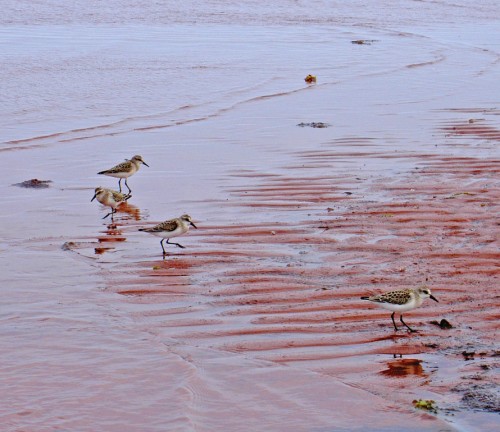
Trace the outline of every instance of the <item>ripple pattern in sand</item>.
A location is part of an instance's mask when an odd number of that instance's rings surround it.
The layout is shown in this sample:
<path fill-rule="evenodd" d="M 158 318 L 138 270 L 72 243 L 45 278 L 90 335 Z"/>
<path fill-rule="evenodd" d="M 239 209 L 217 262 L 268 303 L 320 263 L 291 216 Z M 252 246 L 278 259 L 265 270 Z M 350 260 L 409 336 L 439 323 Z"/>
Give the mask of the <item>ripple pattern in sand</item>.
<path fill-rule="evenodd" d="M 500 272 L 498 243 L 499 161 L 460 157 L 455 158 L 438 154 L 392 153 L 375 148 L 347 152 L 335 143 L 330 149 L 296 154 L 297 164 L 286 168 L 280 173 L 244 173 L 241 177 L 252 180 L 247 188 L 230 187 L 232 214 L 240 208 L 242 221 L 233 220 L 223 224 L 211 224 L 190 233 L 192 243 L 197 244 L 188 252 L 175 252 L 166 260 L 143 261 L 136 264 L 117 289 L 115 273 L 112 289 L 126 297 L 136 319 L 154 333 L 212 349 L 222 350 L 336 375 L 357 384 L 366 375 L 361 372 L 373 369 L 373 356 L 379 354 L 402 354 L 431 353 L 437 350 L 457 356 L 470 340 L 477 340 L 486 349 L 496 338 L 491 328 L 498 316 L 498 276 Z M 431 286 L 440 304 L 429 304 L 407 315 L 407 321 L 420 330 L 417 335 L 394 334 L 388 312 L 360 302 L 360 295 L 420 284 Z M 397 157 L 400 166 L 411 165 L 404 176 L 386 176 L 379 173 L 379 165 Z M 443 317 L 461 330 L 451 338 L 443 338 L 443 330 L 429 322 Z M 364 171 L 328 170 L 339 160 L 365 165 Z M 256 211 L 267 216 L 267 222 L 249 223 L 244 215 Z M 349 374 L 342 359 L 351 359 Z"/>

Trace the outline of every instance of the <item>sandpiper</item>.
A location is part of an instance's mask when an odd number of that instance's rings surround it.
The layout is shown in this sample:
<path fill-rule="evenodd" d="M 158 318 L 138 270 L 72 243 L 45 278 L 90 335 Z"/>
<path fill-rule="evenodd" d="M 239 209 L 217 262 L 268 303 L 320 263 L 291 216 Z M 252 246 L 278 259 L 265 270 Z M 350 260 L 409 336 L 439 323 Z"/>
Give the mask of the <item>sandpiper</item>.
<path fill-rule="evenodd" d="M 394 320 L 394 316 L 396 312 L 400 312 L 400 321 L 407 327 L 409 331 L 413 332 L 415 331 L 406 324 L 403 320 L 403 312 L 409 311 L 422 305 L 424 299 L 429 298 L 437 302 L 439 301 L 432 295 L 430 288 L 424 287 L 418 287 L 420 288 L 413 289 L 397 290 L 377 295 L 360 297 L 361 299 L 370 301 L 378 304 L 384 308 L 393 311 L 391 318 L 396 332 L 398 330 Z"/>
<path fill-rule="evenodd" d="M 163 252 L 164 257 L 167 254 L 164 248 L 163 241 L 167 239 L 166 243 L 169 244 L 175 245 L 181 248 L 185 247 L 178 243 L 170 243 L 168 239 L 182 235 L 188 232 L 190 226 L 197 228 L 189 215 L 185 214 L 177 218 L 165 221 L 157 225 L 150 228 L 142 228 L 138 231 L 143 231 L 162 238 L 160 242 Z"/>
<path fill-rule="evenodd" d="M 117 207 L 122 203 L 128 200 L 132 196 L 129 194 L 124 194 L 120 192 L 113 190 L 100 187 L 95 188 L 95 193 L 91 201 L 95 199 L 102 204 L 111 208 L 111 212 L 102 218 L 104 219 L 111 215 L 112 220 Z"/>
<path fill-rule="evenodd" d="M 121 180 L 125 177 L 125 184 L 131 194 L 131 190 L 127 183 L 127 178 L 131 176 L 139 170 L 140 164 L 143 164 L 149 167 L 149 166 L 143 159 L 141 155 L 135 155 L 131 159 L 121 163 L 107 170 L 102 171 L 97 173 L 100 174 L 105 175 L 117 178 L 119 178 L 119 190 L 121 193 Z"/>

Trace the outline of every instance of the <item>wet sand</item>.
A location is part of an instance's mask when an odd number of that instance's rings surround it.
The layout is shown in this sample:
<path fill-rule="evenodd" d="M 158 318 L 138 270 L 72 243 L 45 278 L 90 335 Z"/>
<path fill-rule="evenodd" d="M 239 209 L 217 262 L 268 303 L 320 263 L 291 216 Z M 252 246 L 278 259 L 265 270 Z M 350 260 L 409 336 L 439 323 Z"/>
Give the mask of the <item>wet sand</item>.
<path fill-rule="evenodd" d="M 138 323 L 162 338 L 171 338 L 200 348 L 240 354 L 332 378 L 399 405 L 404 413 L 416 398 L 436 399 L 441 418 L 470 431 L 474 422 L 479 431 L 495 427 L 497 408 L 495 370 L 497 366 L 499 262 L 498 237 L 499 159 L 450 156 L 415 152 L 390 152 L 367 139 L 353 139 L 330 143 L 315 151 L 294 152 L 291 163 L 272 172 L 250 172 L 228 175 L 249 183 L 249 187 L 228 187 L 228 201 L 216 204 L 225 207 L 233 220 L 219 225 L 202 220 L 182 243 L 189 246 L 189 251 L 172 250 L 171 256 L 162 261 L 157 240 L 151 240 L 151 257 L 132 266 L 134 276 L 119 277 L 121 264 L 109 278 L 107 289 L 122 295 Z M 422 284 L 431 287 L 440 304 L 428 304 L 404 316 L 417 333 L 394 332 L 388 312 L 358 300 L 363 295 Z M 390 178 L 383 172 L 362 170 L 365 179 L 347 171 L 331 173 L 331 167 L 344 158 L 359 164 L 411 163 L 412 167 Z M 252 223 L 234 223 L 235 214 L 246 222 L 254 212 L 267 214 L 267 221 Z M 445 318 L 454 328 L 445 330 L 432 323 Z M 483 412 L 472 411 L 470 397 Z M 425 415 L 417 428 L 424 428 L 427 420 Z M 450 126 L 440 128 L 444 137 Z M 462 131 L 452 139 L 462 139 Z M 480 131 L 472 139 L 482 139 Z"/>
<path fill-rule="evenodd" d="M 345 69 L 356 79 L 333 79 L 333 72 L 319 69 L 317 85 L 308 86 L 301 81 L 308 72 L 295 67 L 297 85 L 272 79 L 243 101 L 226 100 L 208 113 L 196 105 L 166 115 L 131 119 L 105 127 L 63 128 L 38 134 L 49 122 L 18 135 L 11 130 L 3 141 L 1 156 L 8 169 L 0 173 L 4 204 L 2 249 L 3 298 L 0 378 L 4 392 L 0 420 L 3 430 L 209 431 L 220 430 L 324 431 L 329 430 L 493 430 L 498 421 L 498 376 L 500 144 L 499 112 L 493 93 L 500 56 L 496 47 L 475 42 L 468 32 L 461 43 L 452 43 L 444 30 L 383 31 L 365 28 L 357 34 L 351 28 L 338 31 L 346 59 L 364 53 Z M 139 152 L 150 166 L 131 177 L 132 199 L 120 208 L 113 222 L 101 219 L 108 211 L 90 202 L 95 186 L 115 187 L 118 182 L 95 173 Z M 388 312 L 359 299 L 364 295 L 420 285 L 428 285 L 438 299 L 404 315 L 405 321 L 419 332 L 394 331 Z M 163 260 L 158 239 L 137 230 L 187 211 L 199 228 L 178 239 L 187 249 L 172 248 Z M 12 185 L 34 177 L 52 181 L 47 189 L 24 189 Z M 434 399 L 438 408 L 437 415 L 413 408 L 414 399 Z M 325 122 L 331 126 L 321 129 L 296 126 L 302 122 Z M 444 330 L 431 322 L 447 319 L 454 328 Z M 350 42 L 362 37 L 376 42 L 357 46 Z M 295 38 L 287 38 L 285 46 L 295 46 Z"/>

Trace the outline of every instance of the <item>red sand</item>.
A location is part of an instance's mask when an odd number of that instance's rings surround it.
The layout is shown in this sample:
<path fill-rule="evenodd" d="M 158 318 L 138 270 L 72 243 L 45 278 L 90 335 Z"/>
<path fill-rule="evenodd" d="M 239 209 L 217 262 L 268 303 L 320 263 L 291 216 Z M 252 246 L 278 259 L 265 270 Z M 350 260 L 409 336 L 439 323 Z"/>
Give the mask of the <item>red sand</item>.
<path fill-rule="evenodd" d="M 284 169 L 285 174 L 265 173 L 243 174 L 252 183 L 246 188 L 229 188 L 233 199 L 223 205 L 245 212 L 256 207 L 264 209 L 270 220 L 259 224 L 201 225 L 199 230 L 192 230 L 183 243 L 191 245 L 185 250 L 172 249 L 170 257 L 134 265 L 137 278 L 128 276 L 117 285 L 113 282 L 119 275 L 110 275 L 107 289 L 128 296 L 130 302 L 155 305 L 165 303 L 165 296 L 177 295 L 198 307 L 164 308 L 155 313 L 155 333 L 199 347 L 244 354 L 248 358 L 264 360 L 330 376 L 399 404 L 405 412 L 410 409 L 412 400 L 422 396 L 435 400 L 443 413 L 457 409 L 457 401 L 471 385 L 479 388 L 477 397 L 498 381 L 492 371 L 496 368 L 498 352 L 491 348 L 498 339 L 500 253 L 498 240 L 498 216 L 500 208 L 500 160 L 445 156 L 400 152 L 391 158 L 413 161 L 415 167 L 404 174 L 389 178 L 381 173 L 366 183 L 347 173 L 328 175 L 329 169 L 339 157 L 364 160 L 388 157 L 373 144 L 369 152 L 347 153 L 333 149 L 298 153 L 294 164 Z M 359 296 L 422 283 L 430 287 L 440 303 L 427 302 L 420 309 L 404 314 L 407 321 L 418 333 L 394 332 L 388 312 L 359 300 Z M 281 214 L 297 207 L 305 218 L 293 223 L 280 222 Z M 445 331 L 430 323 L 446 318 L 454 327 Z M 463 351 L 474 351 L 477 361 L 468 362 Z M 155 240 L 151 245 L 153 254 L 161 250 Z M 491 426 L 486 416 L 481 427 L 487 429 Z"/>
<path fill-rule="evenodd" d="M 255 23 L 266 17 L 266 26 L 233 25 L 235 15 L 209 12 L 220 24 L 164 26 L 152 2 L 149 20 L 118 25 L 51 25 L 52 13 L 41 16 L 50 24 L 4 30 L 28 51 L 6 50 L 10 115 L 0 151 L 6 169 L 0 171 L 3 201 L 2 326 L 0 381 L 4 395 L 0 409 L 1 431 L 81 430 L 86 431 L 346 431 L 359 430 L 410 431 L 495 430 L 498 418 L 498 368 L 500 172 L 498 110 L 492 89 L 497 85 L 498 52 L 484 34 L 496 34 L 487 5 L 460 8 L 439 2 L 384 8 L 357 1 L 363 16 L 353 13 L 351 3 L 339 15 L 296 4 L 295 16 L 271 2 L 275 15 L 238 4 Z M 134 195 L 111 222 L 90 198 L 98 184 L 116 187 L 115 179 L 104 179 L 96 172 L 138 152 L 150 164 L 129 180 Z M 388 312 L 360 299 L 364 295 L 426 284 L 439 300 L 405 314 L 405 321 L 419 332 L 394 331 Z M 158 238 L 137 231 L 141 227 L 188 212 L 199 228 L 178 239 L 187 249 L 173 248 L 163 260 Z M 52 179 L 48 189 L 34 190 L 10 186 L 30 178 Z M 435 399 L 437 414 L 414 409 L 414 399 Z M 23 96 L 41 105 L 19 110 L 15 102 Z M 313 121 L 332 124 L 324 130 L 295 126 Z M 313 72 L 319 76 L 317 86 L 304 86 L 303 77 Z M 454 328 L 445 330 L 432 323 L 447 319 Z M 367 46 L 350 43 L 361 38 L 375 41 Z M 31 71 L 31 57 L 45 65 Z M 306 58 L 319 69 L 304 71 Z M 117 7 L 119 16 L 136 11 Z M 300 26 L 305 14 L 313 21 Z"/>

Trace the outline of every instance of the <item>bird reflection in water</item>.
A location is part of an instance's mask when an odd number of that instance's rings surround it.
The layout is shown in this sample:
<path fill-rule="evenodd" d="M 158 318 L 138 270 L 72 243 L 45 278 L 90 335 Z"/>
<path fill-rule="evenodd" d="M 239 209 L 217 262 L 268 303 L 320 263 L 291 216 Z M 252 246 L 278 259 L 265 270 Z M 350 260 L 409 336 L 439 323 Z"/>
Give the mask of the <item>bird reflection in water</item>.
<path fill-rule="evenodd" d="M 394 360 L 387 362 L 388 368 L 380 372 L 383 375 L 393 377 L 420 376 L 424 377 L 428 375 L 424 370 L 422 366 L 422 361 L 418 359 L 407 359 L 399 358 L 401 359 Z"/>
<path fill-rule="evenodd" d="M 124 236 L 122 227 L 126 225 L 124 222 L 130 220 L 141 221 L 141 213 L 139 208 L 126 202 L 118 206 L 116 214 L 123 213 L 126 213 L 120 216 L 107 225 L 105 230 L 101 231 L 97 238 L 98 245 L 100 246 L 95 248 L 95 255 L 101 255 L 107 252 L 115 249 L 114 244 L 118 242 L 124 242 L 128 239 Z"/>
<path fill-rule="evenodd" d="M 127 215 L 123 215 L 121 219 L 124 220 L 128 220 L 132 219 L 136 221 L 140 221 L 141 219 L 140 209 L 138 207 L 131 204 L 127 202 L 123 202 L 117 209 L 117 213 L 124 213 Z"/>

